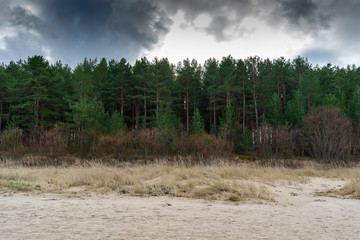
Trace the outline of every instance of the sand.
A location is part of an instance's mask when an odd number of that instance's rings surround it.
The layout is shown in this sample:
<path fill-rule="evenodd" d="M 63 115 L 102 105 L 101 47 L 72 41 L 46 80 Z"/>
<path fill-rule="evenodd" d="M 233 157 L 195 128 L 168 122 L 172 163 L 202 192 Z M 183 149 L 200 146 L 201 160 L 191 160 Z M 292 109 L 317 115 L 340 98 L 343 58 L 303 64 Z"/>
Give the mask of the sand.
<path fill-rule="evenodd" d="M 266 185 L 273 191 L 276 202 L 266 202 L 261 204 L 254 202 L 243 202 L 237 203 L 162 197 L 141 198 L 115 195 L 89 195 L 75 196 L 71 194 L 56 194 L 14 193 L 4 192 L 0 193 L 0 239 L 142 239 L 327 239 L 360 239 L 360 200 L 343 199 L 317 196 L 316 192 L 322 191 L 326 189 L 341 188 L 346 182 L 332 179 L 314 178 L 304 184 L 289 184 L 279 183 L 275 185 Z"/>

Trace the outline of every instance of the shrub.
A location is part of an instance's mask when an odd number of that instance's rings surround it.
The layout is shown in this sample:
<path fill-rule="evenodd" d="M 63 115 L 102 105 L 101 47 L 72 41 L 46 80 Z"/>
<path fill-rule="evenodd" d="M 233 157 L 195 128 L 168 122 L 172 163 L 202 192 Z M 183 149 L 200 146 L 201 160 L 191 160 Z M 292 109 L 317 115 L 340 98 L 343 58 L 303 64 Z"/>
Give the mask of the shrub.
<path fill-rule="evenodd" d="M 239 153 L 246 154 L 247 154 L 251 153 L 252 149 L 252 140 L 250 131 L 247 129 L 245 129 L 245 132 L 241 134 L 237 137 L 234 139 L 235 143 L 235 151 Z"/>
<path fill-rule="evenodd" d="M 90 155 L 94 157 L 112 157 L 116 159 L 123 160 L 128 160 L 134 158 L 136 154 L 136 151 L 134 145 L 134 137 L 132 133 L 123 131 L 121 131 L 116 134 L 108 135 L 100 135 L 97 141 L 93 142 L 92 147 L 91 145 Z"/>
<path fill-rule="evenodd" d="M 263 159 L 277 158 L 278 159 L 288 159 L 293 157 L 294 149 L 294 143 L 293 138 L 291 132 L 281 127 L 274 128 L 270 125 L 263 125 L 256 131 L 254 131 L 254 137 L 256 149 L 256 154 L 258 158 Z"/>
<path fill-rule="evenodd" d="M 167 139 L 165 135 L 156 130 L 152 130 L 148 128 L 137 132 L 136 137 L 136 142 L 138 146 L 139 153 L 146 158 L 150 155 L 154 155 L 159 156 L 166 154 L 166 148 L 167 150 L 166 141 Z"/>
<path fill-rule="evenodd" d="M 350 119 L 340 115 L 340 108 L 324 108 L 320 107 L 311 111 L 303 120 L 303 129 L 305 138 L 309 145 L 309 150 L 313 157 L 320 161 L 327 163 L 336 160 L 345 159 L 350 155 L 350 151 L 352 146 L 354 137 L 353 134 L 353 129 Z"/>
<path fill-rule="evenodd" d="M 63 129 L 60 125 L 56 124 L 55 124 L 52 129 L 43 132 L 40 137 L 39 140 L 39 152 L 44 154 L 47 156 L 55 158 L 58 157 L 62 156 L 65 154 L 67 147 L 66 139 L 64 130 Z"/>
<path fill-rule="evenodd" d="M 23 130 L 16 127 L 11 129 L 7 129 L 1 137 L 1 142 L 2 150 L 16 156 L 19 155 L 23 154 L 25 151 L 25 147 L 23 143 Z"/>

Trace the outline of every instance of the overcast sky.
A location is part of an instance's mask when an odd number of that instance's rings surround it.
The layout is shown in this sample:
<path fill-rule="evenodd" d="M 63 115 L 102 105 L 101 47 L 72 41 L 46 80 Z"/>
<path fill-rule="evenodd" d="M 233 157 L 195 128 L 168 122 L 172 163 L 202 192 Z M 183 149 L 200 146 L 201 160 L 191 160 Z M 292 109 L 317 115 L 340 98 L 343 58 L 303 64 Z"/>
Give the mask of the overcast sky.
<path fill-rule="evenodd" d="M 104 57 L 108 59 L 119 59 L 123 57 L 132 63 L 136 59 L 145 56 L 151 59 L 156 56 L 168 58 L 173 64 L 186 58 L 195 58 L 201 63 L 212 56 L 219 59 L 230 54 L 235 58 L 244 58 L 257 55 L 263 58 L 274 59 L 280 57 L 293 58 L 299 55 L 308 58 L 313 65 L 329 63 L 342 66 L 349 64 L 360 65 L 360 1 L 355 0 L 189 0 L 16 0 L 0 0 L 0 61 L 6 64 L 11 60 L 27 59 L 28 56 L 42 55 L 52 63 L 59 60 L 73 67 L 86 58 Z"/>

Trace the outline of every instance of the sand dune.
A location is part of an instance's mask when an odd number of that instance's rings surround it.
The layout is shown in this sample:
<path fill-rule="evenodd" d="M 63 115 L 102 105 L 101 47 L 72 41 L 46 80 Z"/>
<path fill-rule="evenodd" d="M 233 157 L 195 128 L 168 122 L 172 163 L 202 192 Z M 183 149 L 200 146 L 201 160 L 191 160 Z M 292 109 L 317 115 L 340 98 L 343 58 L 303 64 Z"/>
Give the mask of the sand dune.
<path fill-rule="evenodd" d="M 226 202 L 160 197 L 141 198 L 131 197 L 123 197 L 115 194 L 74 196 L 70 194 L 28 194 L 3 192 L 0 196 L 0 239 L 152 239 L 327 239 L 360 239 L 360 201 L 317 196 L 316 192 L 328 189 L 341 188 L 346 182 L 332 179 L 314 178 L 304 184 L 277 184 L 267 186 L 274 192 L 276 201 L 263 203 L 242 202 L 238 204 Z"/>

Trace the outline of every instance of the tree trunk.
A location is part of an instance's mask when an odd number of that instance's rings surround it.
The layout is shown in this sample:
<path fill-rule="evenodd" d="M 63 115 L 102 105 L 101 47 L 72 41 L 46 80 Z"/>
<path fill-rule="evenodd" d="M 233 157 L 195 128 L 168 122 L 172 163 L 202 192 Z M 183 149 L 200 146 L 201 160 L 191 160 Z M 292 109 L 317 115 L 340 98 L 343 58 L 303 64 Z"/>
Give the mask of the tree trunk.
<path fill-rule="evenodd" d="M 1 133 L 2 121 L 3 107 L 3 101 L 1 97 L 0 100 L 0 131 Z"/>
<path fill-rule="evenodd" d="M 135 119 L 135 100 L 133 100 L 133 104 L 131 105 L 133 105 L 132 110 L 132 122 L 131 120 L 132 124 L 132 129 L 133 129 L 137 128 L 135 126 L 135 122 L 137 122 L 133 119 Z"/>
<path fill-rule="evenodd" d="M 187 87 L 186 96 L 186 131 L 188 135 L 189 133 L 189 94 L 188 89 Z"/>
<path fill-rule="evenodd" d="M 84 129 L 83 128 L 83 124 L 81 124 L 80 129 L 81 134 L 80 137 L 80 145 L 81 153 L 82 157 L 84 155 L 84 151 L 83 147 L 84 137 L 83 133 Z"/>
<path fill-rule="evenodd" d="M 39 102 L 37 99 L 35 102 L 35 129 L 38 129 L 39 121 Z"/>
<path fill-rule="evenodd" d="M 244 82 L 243 85 L 243 117 L 242 122 L 243 122 L 242 126 L 243 134 L 245 133 L 246 125 L 246 102 L 245 89 Z"/>
<path fill-rule="evenodd" d="M 124 103 L 123 90 L 121 90 L 121 116 L 124 116 Z"/>
<path fill-rule="evenodd" d="M 138 101 L 135 101 L 136 105 L 135 106 L 135 117 L 136 119 L 135 128 L 137 131 L 139 124 L 140 108 L 138 103 L 136 102 Z"/>
<path fill-rule="evenodd" d="M 146 126 L 147 114 L 147 105 L 146 94 L 144 91 L 144 123 Z"/>
<path fill-rule="evenodd" d="M 282 89 L 283 87 L 283 106 L 285 107 L 287 102 L 286 95 L 286 89 L 284 81 L 286 80 L 283 80 Z"/>
<path fill-rule="evenodd" d="M 159 91 L 157 87 L 156 98 L 156 118 L 160 117 L 159 116 Z"/>
<path fill-rule="evenodd" d="M 215 96 L 214 94 L 213 108 L 213 113 L 214 121 L 214 125 L 215 131 L 217 126 L 216 119 L 216 105 Z"/>
<path fill-rule="evenodd" d="M 255 110 L 256 126 L 257 131 L 259 127 L 259 121 L 258 112 L 257 103 L 256 92 L 255 87 L 254 85 L 253 92 L 254 106 Z"/>
<path fill-rule="evenodd" d="M 227 90 L 226 93 L 226 107 L 229 108 L 230 106 L 231 95 L 229 90 Z"/>

